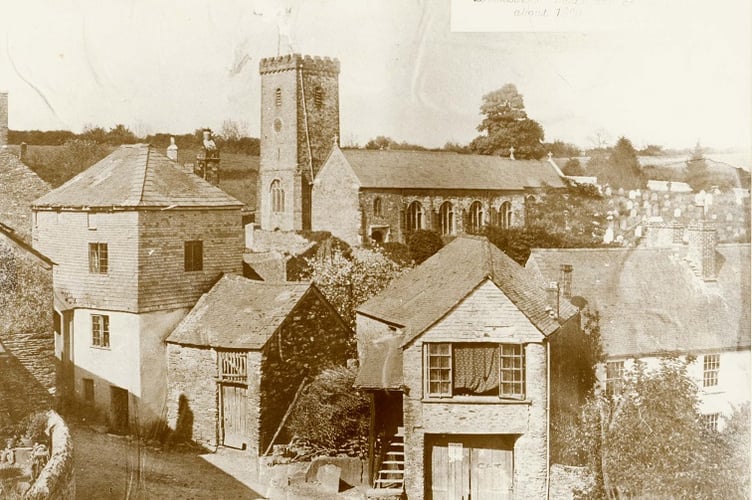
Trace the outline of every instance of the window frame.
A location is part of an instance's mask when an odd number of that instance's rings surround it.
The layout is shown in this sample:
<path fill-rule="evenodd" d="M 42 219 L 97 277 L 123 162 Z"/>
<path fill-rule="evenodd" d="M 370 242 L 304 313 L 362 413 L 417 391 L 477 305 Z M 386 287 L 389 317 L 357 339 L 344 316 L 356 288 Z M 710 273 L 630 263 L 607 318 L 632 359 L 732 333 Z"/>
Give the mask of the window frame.
<path fill-rule="evenodd" d="M 89 274 L 108 274 L 109 270 L 109 259 L 108 244 L 105 242 L 88 242 L 89 254 Z"/>
<path fill-rule="evenodd" d="M 469 216 L 470 232 L 477 233 L 481 231 L 484 225 L 484 212 L 483 207 L 481 201 L 476 200 L 471 203 L 469 210 Z"/>
<path fill-rule="evenodd" d="M 221 350 L 217 352 L 218 371 L 219 379 L 224 382 L 241 383 L 248 383 L 248 372 L 247 351 L 223 351 Z"/>
<path fill-rule="evenodd" d="M 621 394 L 624 383 L 624 377 L 625 369 L 623 360 L 616 360 L 612 361 L 606 361 L 605 368 L 605 377 L 604 381 L 605 385 L 605 392 L 607 396 L 612 397 Z"/>
<path fill-rule="evenodd" d="M 456 232 L 456 221 L 454 207 L 450 201 L 445 201 L 440 205 L 439 212 L 439 231 L 442 236 L 453 236 Z"/>
<path fill-rule="evenodd" d="M 703 356 L 703 388 L 718 387 L 719 383 L 720 359 L 720 354 L 707 354 Z"/>
<path fill-rule="evenodd" d="M 184 272 L 194 272 L 203 271 L 203 240 L 189 240 L 184 242 Z"/>
<path fill-rule="evenodd" d="M 425 212 L 422 205 L 419 201 L 415 200 L 408 205 L 406 213 L 406 232 L 409 233 L 424 229 L 425 219 Z"/>
<path fill-rule="evenodd" d="M 526 351 L 527 343 L 475 342 L 425 342 L 424 347 L 423 364 L 423 382 L 424 397 L 429 400 L 451 400 L 458 401 L 482 399 L 488 401 L 508 402 L 513 401 L 526 401 L 527 395 Z M 454 394 L 455 376 L 454 356 L 453 347 L 460 344 L 466 346 L 474 345 L 487 347 L 491 345 L 496 346 L 499 365 L 498 376 L 498 395 L 478 395 Z M 504 360 L 517 360 L 516 366 L 504 367 Z M 448 363 L 432 363 L 433 358 L 438 359 L 448 359 Z M 505 391 L 505 384 L 513 386 L 519 390 L 513 391 Z M 504 373 L 514 375 L 510 378 L 504 378 Z M 514 351 L 505 355 L 505 348 Z M 444 384 L 448 384 L 448 390 L 443 390 Z M 431 389 L 438 383 L 438 390 Z M 432 374 L 438 374 L 439 378 L 434 378 Z"/>
<path fill-rule="evenodd" d="M 707 431 L 712 432 L 719 432 L 719 422 L 721 416 L 719 412 L 716 412 L 708 414 L 701 414 L 701 422 L 703 426 Z"/>
<path fill-rule="evenodd" d="M 109 315 L 97 314 L 91 314 L 91 346 L 97 348 L 108 349 L 111 347 L 110 334 Z"/>
<path fill-rule="evenodd" d="M 512 225 L 512 205 L 510 201 L 505 201 L 500 205 L 499 212 L 499 224 L 502 229 L 509 229 Z"/>

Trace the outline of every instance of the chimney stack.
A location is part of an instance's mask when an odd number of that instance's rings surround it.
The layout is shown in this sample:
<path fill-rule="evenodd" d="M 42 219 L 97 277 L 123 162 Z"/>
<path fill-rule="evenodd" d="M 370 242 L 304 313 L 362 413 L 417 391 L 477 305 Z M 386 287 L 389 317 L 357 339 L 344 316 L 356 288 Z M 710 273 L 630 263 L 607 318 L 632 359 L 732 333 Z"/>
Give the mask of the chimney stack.
<path fill-rule="evenodd" d="M 8 143 L 8 114 L 9 116 L 8 107 L 8 92 L 0 92 L 0 147 L 5 147 Z"/>
<path fill-rule="evenodd" d="M 170 144 L 167 148 L 166 155 L 170 160 L 177 162 L 178 156 L 178 148 L 175 142 L 175 138 L 174 137 L 170 137 Z"/>
<path fill-rule="evenodd" d="M 706 220 L 702 219 L 697 222 L 690 225 L 687 230 L 688 238 L 688 252 L 687 257 L 696 274 L 705 281 L 716 281 L 716 230 L 713 224 Z"/>

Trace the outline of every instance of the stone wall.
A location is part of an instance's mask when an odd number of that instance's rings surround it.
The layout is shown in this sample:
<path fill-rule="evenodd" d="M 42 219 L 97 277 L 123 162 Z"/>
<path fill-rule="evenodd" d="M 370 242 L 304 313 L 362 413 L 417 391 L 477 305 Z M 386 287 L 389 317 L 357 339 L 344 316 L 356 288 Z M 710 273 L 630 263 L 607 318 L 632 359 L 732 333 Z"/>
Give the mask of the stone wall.
<path fill-rule="evenodd" d="M 167 347 L 167 395 L 166 412 L 168 426 L 174 431 L 176 440 L 189 440 L 213 449 L 218 443 L 218 396 L 216 379 L 217 375 L 217 353 L 214 349 L 179 345 L 169 343 Z"/>
<path fill-rule="evenodd" d="M 366 208 L 361 208 L 359 197 L 359 182 L 339 148 L 333 150 L 325 168 L 321 170 L 314 184 L 312 194 L 312 230 L 317 231 L 329 231 L 332 235 L 341 239 L 354 246 L 362 243 L 362 235 L 363 231 L 361 213 Z"/>
<path fill-rule="evenodd" d="M 37 479 L 26 493 L 23 498 L 29 500 L 61 500 L 75 498 L 75 474 L 72 437 L 66 424 L 58 414 L 51 411 L 48 415 L 48 427 L 50 428 L 51 452 L 50 458 Z"/>
<path fill-rule="evenodd" d="M 335 365 L 344 365 L 349 357 L 354 356 L 351 347 L 352 332 L 316 288 L 311 288 L 292 311 L 274 336 L 268 340 L 263 350 L 264 355 L 260 389 L 261 412 L 260 419 L 260 452 L 265 450 L 304 377 L 310 380 L 323 369 Z"/>

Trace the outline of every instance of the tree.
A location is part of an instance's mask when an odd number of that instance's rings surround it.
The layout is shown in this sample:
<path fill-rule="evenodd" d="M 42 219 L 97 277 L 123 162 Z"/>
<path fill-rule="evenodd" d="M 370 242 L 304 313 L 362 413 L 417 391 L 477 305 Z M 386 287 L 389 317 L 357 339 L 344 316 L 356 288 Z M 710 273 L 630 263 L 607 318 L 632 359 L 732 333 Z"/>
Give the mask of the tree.
<path fill-rule="evenodd" d="M 584 176 L 586 173 L 585 169 L 577 158 L 570 158 L 567 162 L 562 169 L 562 171 L 565 175 L 572 176 Z"/>
<path fill-rule="evenodd" d="M 365 145 L 365 149 L 379 150 L 390 149 L 391 146 L 397 144 L 394 140 L 388 137 L 384 136 L 377 136 L 377 137 L 368 141 Z"/>
<path fill-rule="evenodd" d="M 544 143 L 543 147 L 546 152 L 551 154 L 557 158 L 573 158 L 580 155 L 580 149 L 575 145 L 570 143 L 566 143 L 560 140 L 556 140 L 552 143 Z"/>
<path fill-rule="evenodd" d="M 539 123 L 527 117 L 522 96 L 514 84 L 506 84 L 501 88 L 484 95 L 480 108 L 481 114 L 485 117 L 476 129 L 486 134 L 476 137 L 470 144 L 470 150 L 480 154 L 509 156 L 513 148 L 515 158 L 526 159 L 540 159 L 545 153 L 542 143 L 544 136 L 544 130 Z"/>
<path fill-rule="evenodd" d="M 663 147 L 658 145 L 649 144 L 638 152 L 640 156 L 660 156 L 664 154 Z"/>
<path fill-rule="evenodd" d="M 610 396 L 598 391 L 591 396 L 584 406 L 575 443 L 581 445 L 581 455 L 596 477 L 596 491 L 591 493 L 593 498 L 655 497 L 668 498 L 746 498 L 748 494 L 737 496 L 747 485 L 749 470 L 741 471 L 736 464 L 728 464 L 729 446 L 723 434 L 704 428 L 699 410 L 698 386 L 687 374 L 687 367 L 694 359 L 667 357 L 660 360 L 659 368 L 652 370 L 638 360 L 625 374 L 620 391 Z M 749 429 L 747 428 L 734 438 L 749 441 Z"/>
<path fill-rule="evenodd" d="M 443 247 L 443 242 L 439 234 L 433 231 L 427 230 L 416 230 L 408 237 L 407 246 L 411 257 L 416 264 L 420 264 L 433 255 Z"/>
<path fill-rule="evenodd" d="M 645 180 L 638 160 L 636 151 L 633 146 L 630 140 L 624 137 L 620 137 L 609 156 L 606 165 L 601 167 L 598 177 L 601 184 L 608 184 L 612 187 L 629 189 L 634 188 L 641 188 L 645 186 Z"/>
<path fill-rule="evenodd" d="M 134 133 L 123 124 L 118 124 L 109 130 L 106 137 L 106 142 L 112 145 L 133 144 L 139 141 Z"/>
<path fill-rule="evenodd" d="M 339 248 L 334 248 L 329 256 L 309 258 L 310 272 L 309 279 L 314 282 L 342 317 L 353 328 L 355 324 L 355 309 L 369 299 L 380 292 L 397 276 L 403 271 L 403 267 L 387 258 L 381 251 L 362 248 L 354 248 L 348 256 Z"/>

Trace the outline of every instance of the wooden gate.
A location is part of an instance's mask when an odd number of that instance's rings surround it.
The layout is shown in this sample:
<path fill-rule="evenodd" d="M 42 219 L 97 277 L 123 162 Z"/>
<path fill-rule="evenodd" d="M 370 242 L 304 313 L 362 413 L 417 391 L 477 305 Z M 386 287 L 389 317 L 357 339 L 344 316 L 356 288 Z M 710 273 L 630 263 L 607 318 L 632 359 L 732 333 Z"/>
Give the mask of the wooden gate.
<path fill-rule="evenodd" d="M 426 497 L 436 500 L 460 500 L 509 499 L 513 498 L 513 440 L 508 436 L 427 436 L 428 460 L 426 471 L 427 487 Z"/>
<path fill-rule="evenodd" d="M 246 386 L 221 384 L 221 405 L 222 441 L 223 445 L 230 447 L 242 449 L 245 448 L 247 440 L 246 424 L 247 414 L 247 390 Z"/>

